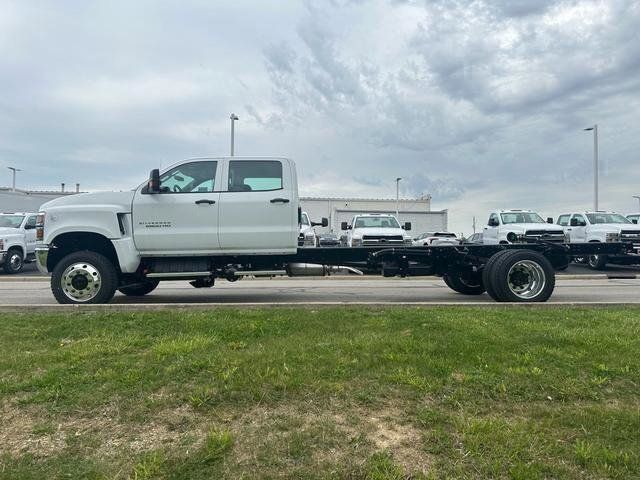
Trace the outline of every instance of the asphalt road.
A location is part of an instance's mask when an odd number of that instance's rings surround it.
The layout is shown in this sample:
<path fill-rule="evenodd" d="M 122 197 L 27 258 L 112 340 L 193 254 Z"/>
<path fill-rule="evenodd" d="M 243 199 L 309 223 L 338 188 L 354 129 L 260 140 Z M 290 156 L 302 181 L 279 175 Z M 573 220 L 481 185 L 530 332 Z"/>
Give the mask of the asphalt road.
<path fill-rule="evenodd" d="M 213 304 L 289 304 L 320 303 L 395 303 L 400 304 L 425 303 L 446 303 L 493 302 L 487 295 L 475 296 L 464 296 L 451 291 L 439 278 L 403 278 L 384 279 L 380 277 L 332 277 L 328 278 L 303 278 L 245 279 L 232 283 L 223 280 L 210 289 L 194 289 L 186 281 L 174 282 L 164 282 L 152 293 L 144 297 L 127 297 L 118 293 L 111 303 L 116 304 L 188 304 L 206 303 Z M 640 279 L 561 279 L 557 281 L 555 292 L 549 302 L 606 303 L 640 303 Z M 45 280 L 33 279 L 29 281 L 9 280 L 5 278 L 0 283 L 0 305 L 53 305 L 55 301 L 50 291 L 49 282 Z"/>

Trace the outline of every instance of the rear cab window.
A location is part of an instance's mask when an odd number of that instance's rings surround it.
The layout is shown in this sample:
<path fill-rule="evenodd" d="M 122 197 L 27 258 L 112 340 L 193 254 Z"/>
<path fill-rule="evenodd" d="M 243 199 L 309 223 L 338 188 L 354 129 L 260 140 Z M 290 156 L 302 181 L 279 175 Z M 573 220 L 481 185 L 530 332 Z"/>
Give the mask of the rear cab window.
<path fill-rule="evenodd" d="M 228 186 L 228 191 L 235 192 L 270 191 L 279 190 L 283 189 L 283 166 L 281 161 L 275 160 L 231 160 L 229 163 Z"/>

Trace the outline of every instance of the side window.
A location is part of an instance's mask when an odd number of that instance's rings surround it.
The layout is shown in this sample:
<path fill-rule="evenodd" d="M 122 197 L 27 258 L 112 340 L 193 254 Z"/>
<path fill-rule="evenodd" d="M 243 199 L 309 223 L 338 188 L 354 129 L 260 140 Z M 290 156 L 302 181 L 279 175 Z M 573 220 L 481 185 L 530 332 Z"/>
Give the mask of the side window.
<path fill-rule="evenodd" d="M 233 192 L 242 191 L 263 191 L 278 190 L 283 188 L 282 162 L 278 161 L 239 161 L 229 161 L 229 169 L 228 190 Z"/>
<path fill-rule="evenodd" d="M 215 188 L 215 176 L 217 165 L 217 161 L 199 161 L 183 164 L 175 167 L 162 175 L 160 179 L 160 193 L 204 193 L 213 192 Z"/>
<path fill-rule="evenodd" d="M 564 226 L 568 226 L 569 225 L 569 221 L 570 215 L 566 214 L 568 215 L 561 215 L 558 219 L 558 225 Z"/>
<path fill-rule="evenodd" d="M 36 226 L 36 216 L 32 216 L 30 217 L 29 217 L 25 225 L 31 228 L 35 228 Z"/>
<path fill-rule="evenodd" d="M 492 223 L 496 224 L 499 222 L 499 218 L 497 214 L 495 213 L 494 213 L 490 215 L 488 225 L 492 226 L 491 225 Z"/>
<path fill-rule="evenodd" d="M 584 226 L 586 225 L 586 221 L 584 217 L 583 216 L 578 214 L 574 214 L 573 217 L 573 218 L 577 219 L 579 227 L 580 226 Z"/>

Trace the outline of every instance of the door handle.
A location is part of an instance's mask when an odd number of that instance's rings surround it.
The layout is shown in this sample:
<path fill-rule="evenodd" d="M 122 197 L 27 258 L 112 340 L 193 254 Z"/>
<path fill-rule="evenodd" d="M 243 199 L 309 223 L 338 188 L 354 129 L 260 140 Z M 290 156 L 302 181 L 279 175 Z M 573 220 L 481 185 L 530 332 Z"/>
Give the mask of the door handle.
<path fill-rule="evenodd" d="M 283 198 L 275 198 L 270 200 L 270 203 L 289 203 L 290 201 L 289 199 Z"/>
<path fill-rule="evenodd" d="M 197 205 L 202 204 L 207 204 L 212 205 L 216 203 L 214 200 L 202 199 L 200 200 L 195 201 L 196 206 Z"/>

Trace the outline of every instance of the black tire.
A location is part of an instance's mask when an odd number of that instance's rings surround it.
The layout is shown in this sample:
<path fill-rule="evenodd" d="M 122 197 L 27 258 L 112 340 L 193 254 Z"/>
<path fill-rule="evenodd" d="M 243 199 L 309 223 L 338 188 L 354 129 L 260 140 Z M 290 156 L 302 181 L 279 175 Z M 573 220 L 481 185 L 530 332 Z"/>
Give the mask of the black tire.
<path fill-rule="evenodd" d="M 489 272 L 490 280 L 496 300 L 500 302 L 544 302 L 552 295 L 555 285 L 555 272 L 553 266 L 543 255 L 531 250 L 510 250 L 496 259 Z"/>
<path fill-rule="evenodd" d="M 484 293 L 486 289 L 485 288 L 480 274 L 463 275 L 457 274 L 451 274 L 447 273 L 442 277 L 446 285 L 453 290 L 461 294 L 468 295 L 480 295 Z"/>
<path fill-rule="evenodd" d="M 483 270 L 482 275 L 483 284 L 486 290 L 486 291 L 493 300 L 498 301 L 492 282 L 492 278 L 493 278 L 491 273 L 496 261 L 504 255 L 508 253 L 511 250 L 501 250 L 488 259 Z"/>
<path fill-rule="evenodd" d="M 128 296 L 142 296 L 146 295 L 150 293 L 158 287 L 159 281 L 155 280 L 147 280 L 147 281 L 132 285 L 131 285 L 117 289 L 121 293 Z"/>
<path fill-rule="evenodd" d="M 118 283 L 118 275 L 115 267 L 111 261 L 99 253 L 88 251 L 79 251 L 67 255 L 60 260 L 52 272 L 51 285 L 52 292 L 59 304 L 97 304 L 108 303 L 114 296 Z M 86 291 L 86 298 L 79 297 Z"/>
<path fill-rule="evenodd" d="M 588 257 L 587 264 L 591 269 L 601 271 L 606 269 L 607 264 L 608 260 L 606 255 L 592 255 Z"/>
<path fill-rule="evenodd" d="M 23 270 L 24 262 L 24 257 L 20 248 L 10 248 L 6 255 L 4 264 L 3 268 L 6 274 L 16 274 Z"/>

